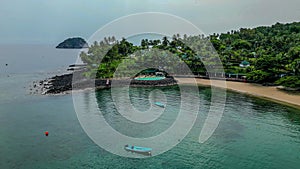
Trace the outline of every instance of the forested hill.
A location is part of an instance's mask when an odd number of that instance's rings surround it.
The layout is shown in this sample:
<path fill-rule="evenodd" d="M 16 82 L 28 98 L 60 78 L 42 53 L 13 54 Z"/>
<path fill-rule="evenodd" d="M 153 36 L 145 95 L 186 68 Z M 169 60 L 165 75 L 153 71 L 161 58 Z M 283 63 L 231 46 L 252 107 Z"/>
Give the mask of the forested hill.
<path fill-rule="evenodd" d="M 90 76 L 96 73 L 98 78 L 110 78 L 122 60 L 131 58 L 131 63 L 128 67 L 147 59 L 139 57 L 132 58 L 132 54 L 145 49 L 159 49 L 164 51 L 168 51 L 180 57 L 190 68 L 196 74 L 205 74 L 206 70 L 202 61 L 204 60 L 211 65 L 214 65 L 215 55 L 213 57 L 209 50 L 211 48 L 210 43 L 205 43 L 209 40 L 216 50 L 223 64 L 226 74 L 237 74 L 246 76 L 247 79 L 258 83 L 272 83 L 300 89 L 300 22 L 285 24 L 277 23 L 271 26 L 263 26 L 251 29 L 247 28 L 243 28 L 225 33 L 217 34 L 206 36 L 202 35 L 196 36 L 181 35 L 177 34 L 171 38 L 163 37 L 162 39 L 152 40 L 145 39 L 141 40 L 141 45 L 136 46 L 129 42 L 123 38 L 120 42 L 114 37 L 103 38 L 104 40 L 91 45 L 88 52 L 80 54 L 82 61 L 88 64 L 88 71 L 85 75 Z M 202 48 L 200 52 L 191 50 L 198 47 Z M 159 55 L 154 52 L 150 55 Z M 100 62 L 99 67 L 94 67 Z M 174 67 L 180 68 L 181 64 Z M 165 57 L 161 59 L 169 59 Z"/>
<path fill-rule="evenodd" d="M 210 35 L 211 41 L 221 57 L 226 71 L 229 72 L 246 73 L 248 79 L 258 82 L 276 82 L 278 84 L 283 84 L 292 87 L 300 86 L 300 32 L 300 22 L 296 22 L 292 23 L 284 24 L 277 23 L 271 26 L 264 26 L 251 29 L 242 28 L 238 31 L 233 31 L 221 34 Z M 250 66 L 245 69 L 238 68 L 237 64 L 245 60 L 250 62 Z M 290 81 L 288 85 L 287 81 Z"/>

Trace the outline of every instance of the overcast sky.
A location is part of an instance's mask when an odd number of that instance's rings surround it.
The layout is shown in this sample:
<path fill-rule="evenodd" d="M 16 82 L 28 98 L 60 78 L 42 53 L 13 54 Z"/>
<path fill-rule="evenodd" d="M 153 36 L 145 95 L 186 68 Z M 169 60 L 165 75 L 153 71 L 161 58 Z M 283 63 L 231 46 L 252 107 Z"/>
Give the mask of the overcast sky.
<path fill-rule="evenodd" d="M 68 37 L 79 36 L 83 37 L 87 39 L 96 31 L 104 25 L 120 17 L 135 13 L 146 12 L 162 12 L 172 14 L 187 19 L 198 27 L 207 34 L 215 32 L 225 32 L 242 27 L 253 27 L 261 25 L 270 25 L 279 22 L 289 22 L 300 21 L 300 0 L 205 0 L 87 0 L 7 0 L 0 0 L 0 43 L 30 43 L 55 44 L 63 40 Z"/>

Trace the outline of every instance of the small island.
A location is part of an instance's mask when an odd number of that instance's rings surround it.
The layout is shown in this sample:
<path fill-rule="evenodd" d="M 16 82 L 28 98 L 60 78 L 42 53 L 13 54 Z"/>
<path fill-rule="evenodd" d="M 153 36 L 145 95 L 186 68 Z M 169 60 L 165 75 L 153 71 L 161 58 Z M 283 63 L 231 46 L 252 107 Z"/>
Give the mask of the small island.
<path fill-rule="evenodd" d="M 56 45 L 56 48 L 65 49 L 75 49 L 88 48 L 88 44 L 84 39 L 79 37 L 74 37 L 76 38 L 69 38 L 60 43 L 57 47 Z"/>

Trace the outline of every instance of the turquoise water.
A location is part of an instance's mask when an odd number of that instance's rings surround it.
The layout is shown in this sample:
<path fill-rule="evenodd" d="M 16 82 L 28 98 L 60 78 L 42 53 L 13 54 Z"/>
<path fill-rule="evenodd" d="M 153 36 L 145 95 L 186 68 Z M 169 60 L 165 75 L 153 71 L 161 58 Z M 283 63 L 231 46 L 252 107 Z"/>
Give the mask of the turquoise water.
<path fill-rule="evenodd" d="M 284 168 L 295 169 L 300 167 L 300 110 L 241 94 L 228 92 L 224 114 L 217 129 L 209 140 L 202 144 L 197 141 L 210 104 L 210 88 L 199 87 L 200 101 L 200 108 L 199 115 L 194 126 L 188 135 L 174 148 L 160 155 L 144 159 L 133 159 L 117 156 L 106 151 L 98 146 L 88 137 L 79 124 L 73 105 L 72 95 L 50 96 L 30 95 L 28 86 L 34 81 L 59 73 L 55 70 L 62 69 L 60 65 L 68 65 L 74 59 L 67 55 L 70 51 L 50 51 L 42 54 L 47 57 L 40 58 L 43 63 L 48 63 L 47 58 L 54 55 L 44 71 L 41 65 L 35 63 L 41 53 L 33 50 L 33 52 L 23 66 L 21 62 L 15 62 L 9 59 L 10 55 L 1 55 L 1 59 L 18 68 L 6 68 L 1 65 L 0 88 L 0 169 L 19 168 L 23 169 L 58 168 L 110 168 L 114 169 L 133 168 L 197 168 L 220 169 Z M 154 122 L 147 125 L 139 125 L 125 120 L 117 111 L 110 95 L 110 90 L 88 91 L 78 92 L 76 95 L 88 103 L 96 96 L 98 107 L 102 111 L 107 122 L 118 131 L 130 136 L 147 137 L 158 134 L 166 130 L 173 122 L 178 114 L 180 98 L 180 90 L 176 87 L 161 87 L 159 88 L 130 88 L 130 99 L 134 107 L 141 111 L 147 110 L 153 104 L 147 100 L 150 92 L 159 89 L 166 94 L 166 112 Z M 44 136 L 44 131 L 49 131 L 49 137 Z M 25 53 L 21 49 L 18 53 Z M 24 74 L 23 69 L 27 69 Z"/>
<path fill-rule="evenodd" d="M 139 77 L 141 78 L 136 78 L 136 80 L 150 80 L 148 81 L 155 80 L 161 80 L 166 78 L 164 77 Z"/>
<path fill-rule="evenodd" d="M 210 88 L 200 88 L 201 108 L 199 116 L 194 127 L 184 140 L 179 143 L 176 147 L 161 155 L 145 159 L 130 159 L 111 154 L 94 144 L 84 132 L 78 122 L 74 109 L 71 95 L 57 96 L 31 96 L 16 102 L 1 104 L 0 111 L 0 149 L 0 168 L 238 168 L 297 168 L 300 164 L 300 117 L 299 110 L 244 95 L 233 93 L 229 93 L 224 115 L 219 126 L 211 138 L 203 144 L 198 143 L 198 137 L 210 103 Z M 166 108 L 170 110 L 156 122 L 147 126 L 141 126 L 123 121 L 121 116 L 117 112 L 110 97 L 110 90 L 97 91 L 96 95 L 98 104 L 108 122 L 118 131 L 128 135 L 133 135 L 141 137 L 147 137 L 160 133 L 170 126 L 175 119 L 179 90 L 175 87 L 165 87 L 161 90 L 167 94 L 168 104 Z M 141 110 L 146 110 L 150 104 L 147 99 L 149 92 L 154 88 L 132 88 L 131 93 L 131 100 L 134 106 Z M 88 102 L 94 95 L 88 92 L 77 93 Z M 43 135 L 46 130 L 50 132 L 48 138 Z"/>

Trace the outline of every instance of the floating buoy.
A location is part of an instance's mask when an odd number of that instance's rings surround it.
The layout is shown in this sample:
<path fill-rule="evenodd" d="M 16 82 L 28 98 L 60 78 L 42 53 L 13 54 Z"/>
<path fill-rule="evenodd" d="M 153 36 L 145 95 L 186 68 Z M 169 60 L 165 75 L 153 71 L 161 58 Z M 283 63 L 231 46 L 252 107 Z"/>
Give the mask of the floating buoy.
<path fill-rule="evenodd" d="M 49 134 L 49 132 L 47 131 L 45 131 L 45 136 L 48 136 Z"/>
<path fill-rule="evenodd" d="M 8 66 L 8 64 L 4 64 L 7 66 Z"/>

